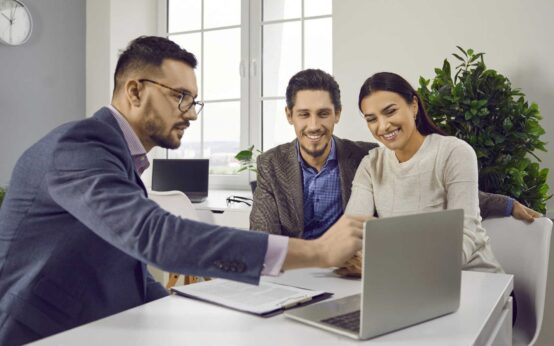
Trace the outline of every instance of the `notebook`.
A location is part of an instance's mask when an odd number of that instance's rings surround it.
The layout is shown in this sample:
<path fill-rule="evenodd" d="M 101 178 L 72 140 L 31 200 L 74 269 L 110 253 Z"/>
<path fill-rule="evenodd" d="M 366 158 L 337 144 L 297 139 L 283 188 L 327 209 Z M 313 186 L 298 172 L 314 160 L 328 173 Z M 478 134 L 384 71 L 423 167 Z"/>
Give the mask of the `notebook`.
<path fill-rule="evenodd" d="M 362 293 L 285 312 L 285 316 L 330 331 L 358 339 L 367 339 L 456 311 L 459 307 L 461 283 L 461 262 L 463 227 L 463 210 L 459 209 L 395 217 L 375 219 L 366 222 L 364 230 L 363 262 L 362 269 Z"/>
<path fill-rule="evenodd" d="M 152 190 L 157 191 L 168 191 L 177 190 L 185 193 L 193 203 L 198 203 L 206 200 L 208 193 L 209 167 L 209 159 L 153 159 L 152 184 Z"/>
<path fill-rule="evenodd" d="M 278 314 L 287 309 L 315 302 L 330 297 L 331 293 L 289 286 L 268 282 L 262 282 L 258 285 L 254 285 L 231 281 L 223 279 L 212 279 L 212 280 L 181 286 L 171 288 L 172 292 L 182 296 L 201 300 L 233 309 L 258 315 L 264 317 L 269 317 Z"/>

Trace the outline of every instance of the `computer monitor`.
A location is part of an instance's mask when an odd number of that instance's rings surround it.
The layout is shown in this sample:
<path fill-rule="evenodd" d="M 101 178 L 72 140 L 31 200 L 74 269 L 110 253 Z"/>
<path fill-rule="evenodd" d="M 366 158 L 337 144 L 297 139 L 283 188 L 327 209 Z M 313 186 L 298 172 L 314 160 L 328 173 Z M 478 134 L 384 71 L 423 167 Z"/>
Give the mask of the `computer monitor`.
<path fill-rule="evenodd" d="M 157 191 L 167 191 L 176 190 L 181 191 L 187 195 L 193 203 L 203 202 L 208 197 L 209 167 L 209 159 L 153 159 L 152 186 L 152 190 Z"/>

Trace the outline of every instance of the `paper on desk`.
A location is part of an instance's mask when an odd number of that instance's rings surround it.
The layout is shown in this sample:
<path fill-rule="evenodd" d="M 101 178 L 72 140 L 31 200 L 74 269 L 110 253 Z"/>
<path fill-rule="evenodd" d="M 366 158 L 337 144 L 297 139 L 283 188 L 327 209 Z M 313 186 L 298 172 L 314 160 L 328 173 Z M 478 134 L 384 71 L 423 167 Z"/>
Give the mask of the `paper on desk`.
<path fill-rule="evenodd" d="M 180 295 L 210 302 L 235 309 L 260 315 L 264 315 L 278 310 L 282 310 L 311 301 L 315 298 L 324 295 L 331 296 L 327 293 L 322 291 L 316 291 L 295 287 L 287 286 L 269 282 L 261 282 L 259 286 L 247 284 L 221 279 L 211 280 L 183 286 L 173 287 L 172 291 Z"/>

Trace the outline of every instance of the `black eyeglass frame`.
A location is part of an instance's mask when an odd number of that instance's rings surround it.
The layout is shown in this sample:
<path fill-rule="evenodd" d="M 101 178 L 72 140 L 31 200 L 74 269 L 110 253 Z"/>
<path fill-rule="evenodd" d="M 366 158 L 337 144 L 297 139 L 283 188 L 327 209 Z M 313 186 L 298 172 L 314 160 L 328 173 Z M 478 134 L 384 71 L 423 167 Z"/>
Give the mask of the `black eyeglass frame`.
<path fill-rule="evenodd" d="M 243 203 L 247 205 L 247 206 L 251 206 L 253 201 L 251 198 L 239 196 L 230 196 L 226 198 L 226 200 L 228 207 L 231 203 L 235 202 L 236 203 Z"/>
<path fill-rule="evenodd" d="M 147 79 L 139 79 L 138 81 L 142 83 L 147 82 L 152 83 L 159 86 L 170 90 L 180 95 L 178 104 L 178 108 L 181 112 L 186 113 L 194 106 L 199 105 L 198 111 L 195 106 L 195 111 L 197 115 L 203 110 L 204 104 L 203 102 L 197 101 L 193 99 L 191 103 L 184 109 L 181 108 L 183 100 L 184 100 L 186 95 L 192 97 L 192 94 L 190 92 L 186 92 L 170 87 L 166 85 L 153 80 Z"/>

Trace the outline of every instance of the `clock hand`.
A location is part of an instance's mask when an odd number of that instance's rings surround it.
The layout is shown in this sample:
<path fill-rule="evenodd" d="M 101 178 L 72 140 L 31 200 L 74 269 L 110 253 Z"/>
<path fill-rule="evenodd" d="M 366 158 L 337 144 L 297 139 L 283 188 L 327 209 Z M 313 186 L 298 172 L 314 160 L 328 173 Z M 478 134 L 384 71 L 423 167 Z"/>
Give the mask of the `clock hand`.
<path fill-rule="evenodd" d="M 1 13 L 3 17 L 4 17 L 11 23 L 12 23 L 12 19 L 11 19 L 3 13 Z"/>
<path fill-rule="evenodd" d="M 19 5 L 16 3 L 14 7 L 11 9 L 10 14 L 10 22 L 13 24 L 14 19 L 15 21 L 15 16 L 17 9 Z"/>

